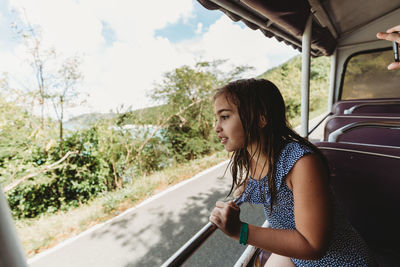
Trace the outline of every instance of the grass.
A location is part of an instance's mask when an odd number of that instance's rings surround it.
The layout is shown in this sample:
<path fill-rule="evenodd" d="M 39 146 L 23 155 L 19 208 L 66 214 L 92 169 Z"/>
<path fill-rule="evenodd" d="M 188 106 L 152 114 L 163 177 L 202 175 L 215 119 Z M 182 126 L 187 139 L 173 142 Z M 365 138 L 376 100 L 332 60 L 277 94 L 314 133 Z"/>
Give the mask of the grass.
<path fill-rule="evenodd" d="M 138 204 L 149 197 L 175 184 L 192 177 L 198 173 L 228 159 L 228 154 L 225 152 L 218 152 L 212 155 L 168 168 L 162 171 L 154 173 L 152 175 L 135 178 L 131 183 L 125 185 L 123 189 L 107 193 L 91 201 L 76 208 L 66 211 L 62 211 L 52 214 L 42 214 L 40 217 L 32 219 L 24 219 L 16 221 L 16 228 L 26 253 L 27 257 L 31 257 L 38 253 L 54 246 L 64 240 L 77 235 L 82 232 L 97 224 L 107 220 Z"/>

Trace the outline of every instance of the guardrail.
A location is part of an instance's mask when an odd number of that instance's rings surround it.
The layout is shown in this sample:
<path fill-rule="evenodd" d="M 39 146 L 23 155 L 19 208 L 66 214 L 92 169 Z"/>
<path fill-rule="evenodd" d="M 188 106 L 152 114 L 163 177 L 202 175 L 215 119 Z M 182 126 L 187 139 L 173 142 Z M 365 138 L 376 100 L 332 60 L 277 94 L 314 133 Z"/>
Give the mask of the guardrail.
<path fill-rule="evenodd" d="M 209 222 L 188 241 L 177 251 L 166 261 L 160 266 L 164 267 L 181 266 L 210 236 L 214 233 L 217 228 L 215 225 Z M 240 206 L 243 202 L 238 199 L 233 200 L 236 204 Z"/>

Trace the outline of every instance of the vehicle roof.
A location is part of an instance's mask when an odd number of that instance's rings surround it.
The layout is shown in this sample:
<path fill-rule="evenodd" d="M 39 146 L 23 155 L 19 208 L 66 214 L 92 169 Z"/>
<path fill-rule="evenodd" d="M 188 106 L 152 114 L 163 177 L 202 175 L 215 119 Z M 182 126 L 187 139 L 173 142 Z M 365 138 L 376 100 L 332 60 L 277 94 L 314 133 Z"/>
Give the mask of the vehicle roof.
<path fill-rule="evenodd" d="M 314 56 L 330 56 L 337 47 L 347 36 L 373 22 L 397 10 L 400 9 L 400 0 L 350 0 L 282 0 L 276 1 L 254 0 L 198 0 L 199 3 L 209 10 L 220 10 L 235 21 L 242 21 L 250 28 L 254 30 L 260 30 L 268 37 L 273 37 L 301 51 L 301 45 L 302 35 L 308 18 L 311 13 L 313 14 L 312 39 L 311 54 Z"/>

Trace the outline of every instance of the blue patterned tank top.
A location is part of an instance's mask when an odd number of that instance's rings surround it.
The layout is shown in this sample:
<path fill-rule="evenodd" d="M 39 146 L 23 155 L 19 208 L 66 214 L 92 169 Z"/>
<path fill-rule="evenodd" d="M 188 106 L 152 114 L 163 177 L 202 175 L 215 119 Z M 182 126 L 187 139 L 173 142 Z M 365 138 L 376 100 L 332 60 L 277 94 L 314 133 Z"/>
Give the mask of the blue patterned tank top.
<path fill-rule="evenodd" d="M 292 191 L 288 187 L 285 180 L 288 173 L 298 160 L 305 155 L 313 153 L 311 149 L 296 142 L 290 142 L 282 150 L 277 163 L 275 179 L 275 183 L 277 195 L 274 203 L 272 213 L 270 210 L 270 204 L 271 198 L 267 184 L 268 180 L 266 176 L 258 180 L 250 178 L 243 194 L 240 200 L 256 204 L 263 204 L 266 218 L 272 228 L 283 229 L 296 229 L 294 217 L 294 203 Z M 366 244 L 356 231 L 339 211 L 335 204 L 334 213 L 334 223 L 333 232 L 329 247 L 326 254 L 318 260 L 303 260 L 292 258 L 292 260 L 296 266 L 374 266 L 374 261 L 371 253 Z"/>

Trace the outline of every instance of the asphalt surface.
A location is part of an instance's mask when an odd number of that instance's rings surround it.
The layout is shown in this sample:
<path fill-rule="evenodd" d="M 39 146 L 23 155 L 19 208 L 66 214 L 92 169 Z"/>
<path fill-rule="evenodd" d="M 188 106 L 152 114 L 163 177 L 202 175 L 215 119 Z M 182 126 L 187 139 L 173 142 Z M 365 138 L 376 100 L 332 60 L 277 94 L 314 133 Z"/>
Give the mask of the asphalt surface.
<path fill-rule="evenodd" d="M 208 222 L 208 217 L 217 200 L 223 200 L 230 189 L 230 175 L 222 176 L 226 167 L 225 163 L 196 176 L 190 180 L 162 193 L 140 205 L 109 221 L 86 231 L 80 235 L 36 256 L 29 260 L 29 267 L 75 267 L 92 266 L 101 267 L 110 266 L 114 267 L 149 266 L 159 266 L 165 261 Z M 193 256 L 186 261 L 184 266 L 232 266 L 246 248 L 226 236 L 218 229 L 196 252 Z M 245 204 L 241 205 L 241 219 L 253 224 L 262 225 L 265 219 L 262 207 Z"/>

